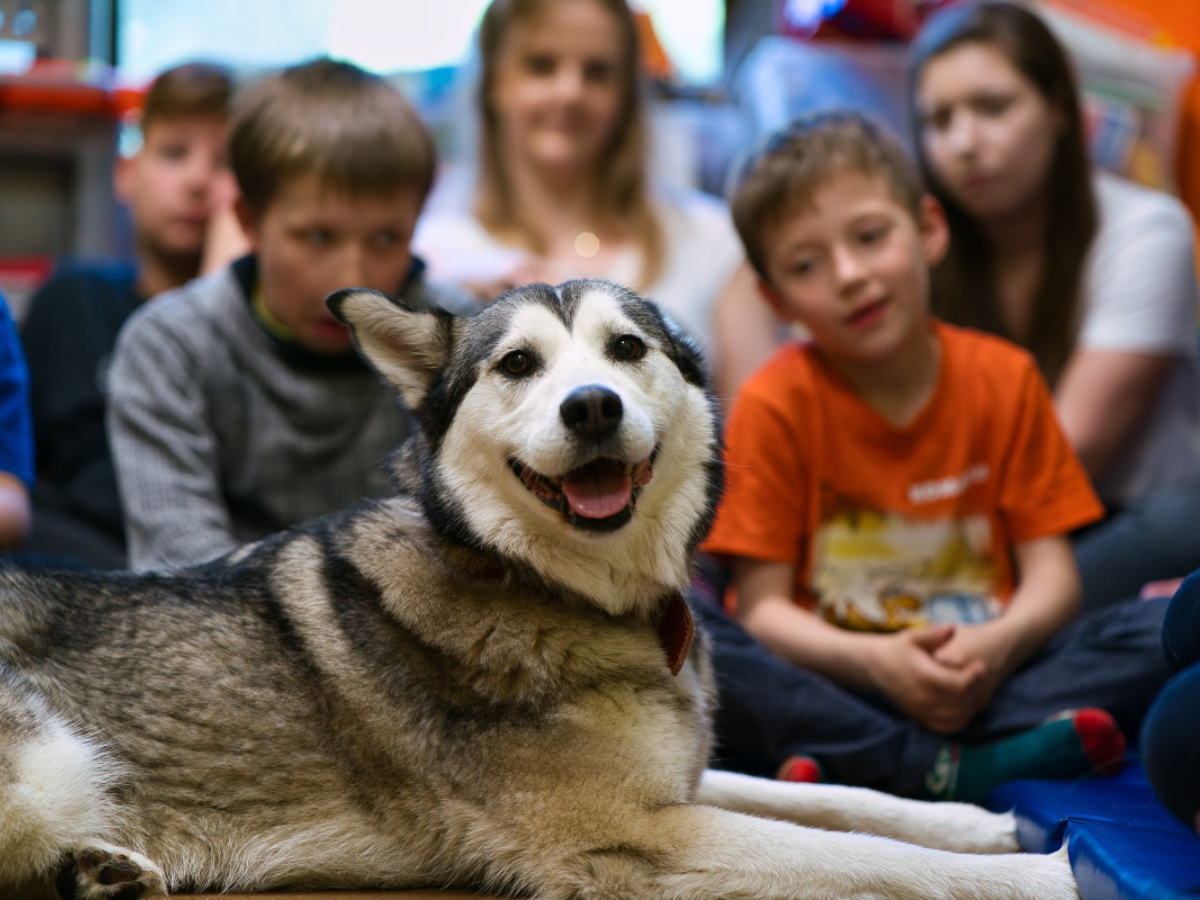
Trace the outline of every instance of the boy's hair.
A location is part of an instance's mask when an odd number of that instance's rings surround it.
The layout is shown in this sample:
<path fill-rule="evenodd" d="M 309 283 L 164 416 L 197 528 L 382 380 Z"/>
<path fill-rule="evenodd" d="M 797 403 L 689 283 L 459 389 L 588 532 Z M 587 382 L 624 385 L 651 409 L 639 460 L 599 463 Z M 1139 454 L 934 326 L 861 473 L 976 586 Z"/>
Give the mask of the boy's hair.
<path fill-rule="evenodd" d="M 762 235 L 765 229 L 813 203 L 816 194 L 834 175 L 849 171 L 881 179 L 898 202 L 917 218 L 925 191 L 916 167 L 899 141 L 880 125 L 860 113 L 834 110 L 801 117 L 763 140 L 740 165 L 730 198 L 732 217 L 748 259 L 760 277 L 767 281 Z"/>
<path fill-rule="evenodd" d="M 231 70 L 218 64 L 205 62 L 191 62 L 165 70 L 153 80 L 145 95 L 139 124 L 143 134 L 156 122 L 208 116 L 222 118 L 229 116 L 235 85 Z"/>
<path fill-rule="evenodd" d="M 247 89 L 236 104 L 229 142 L 230 165 L 244 199 L 253 212 L 262 213 L 286 184 L 303 175 L 314 172 L 330 187 L 358 195 L 375 192 L 391 193 L 408 187 L 417 190 L 422 201 L 428 194 L 435 174 L 436 152 L 431 132 L 402 93 L 382 78 L 349 63 L 321 58 L 277 72 Z"/>

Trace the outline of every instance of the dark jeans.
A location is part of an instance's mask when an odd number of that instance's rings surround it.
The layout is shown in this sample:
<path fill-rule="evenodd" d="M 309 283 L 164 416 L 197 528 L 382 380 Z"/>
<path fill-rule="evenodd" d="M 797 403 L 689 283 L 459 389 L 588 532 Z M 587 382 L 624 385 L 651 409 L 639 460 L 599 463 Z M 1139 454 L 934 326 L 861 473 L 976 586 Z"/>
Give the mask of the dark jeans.
<path fill-rule="evenodd" d="M 1182 489 L 1149 496 L 1124 509 L 1110 513 L 1107 518 L 1074 534 L 1072 542 L 1083 585 L 1083 608 L 1086 612 L 1135 597 L 1146 582 L 1184 576 L 1200 567 L 1200 489 Z"/>
<path fill-rule="evenodd" d="M 831 782 L 869 787 L 901 795 L 915 795 L 947 738 L 924 729 L 877 697 L 865 697 L 776 657 L 728 616 L 703 599 L 693 598 L 693 611 L 709 637 L 720 697 L 716 721 L 717 745 L 713 766 L 770 776 L 792 754 L 818 758 Z M 1093 706 L 1112 712 L 1126 735 L 1134 736 L 1154 697 L 1169 676 L 1159 640 L 1167 599 L 1121 603 L 1080 618 L 1061 631 L 1028 663 L 1001 685 L 987 709 L 951 740 L 981 744 L 1034 726 L 1062 710 Z"/>

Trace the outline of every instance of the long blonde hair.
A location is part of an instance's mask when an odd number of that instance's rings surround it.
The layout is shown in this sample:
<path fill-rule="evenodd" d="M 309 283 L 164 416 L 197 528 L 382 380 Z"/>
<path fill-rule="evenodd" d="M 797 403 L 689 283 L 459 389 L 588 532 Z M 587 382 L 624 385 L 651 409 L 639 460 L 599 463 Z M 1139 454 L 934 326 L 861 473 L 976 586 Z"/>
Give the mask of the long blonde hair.
<path fill-rule="evenodd" d="M 651 204 L 647 175 L 648 139 L 636 20 L 624 0 L 592 0 L 611 14 L 621 31 L 623 47 L 620 76 L 624 91 L 615 133 L 601 161 L 598 189 L 595 193 L 601 220 L 626 225 L 643 256 L 639 287 L 644 290 L 658 278 L 666 251 L 662 230 Z M 477 100 L 481 126 L 479 138 L 479 169 L 473 213 L 490 233 L 507 238 L 514 238 L 534 253 L 546 252 L 536 232 L 520 215 L 504 162 L 500 136 L 500 117 L 492 102 L 498 62 L 507 39 L 515 27 L 536 19 L 556 0 L 493 0 L 485 13 L 479 29 L 480 75 Z"/>

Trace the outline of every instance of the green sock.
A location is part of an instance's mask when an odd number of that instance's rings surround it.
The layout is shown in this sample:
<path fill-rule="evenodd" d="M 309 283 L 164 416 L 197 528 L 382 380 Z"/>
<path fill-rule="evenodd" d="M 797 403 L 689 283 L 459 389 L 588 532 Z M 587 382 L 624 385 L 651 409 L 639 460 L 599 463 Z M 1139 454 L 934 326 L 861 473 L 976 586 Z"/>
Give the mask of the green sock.
<path fill-rule="evenodd" d="M 1061 713 L 1038 727 L 986 745 L 946 744 L 924 782 L 923 798 L 934 800 L 955 800 L 983 805 L 992 789 L 1004 782 L 1023 778 L 1072 779 L 1095 774 L 1116 774 L 1124 758 L 1125 740 L 1111 716 L 1103 710 L 1089 708 Z"/>

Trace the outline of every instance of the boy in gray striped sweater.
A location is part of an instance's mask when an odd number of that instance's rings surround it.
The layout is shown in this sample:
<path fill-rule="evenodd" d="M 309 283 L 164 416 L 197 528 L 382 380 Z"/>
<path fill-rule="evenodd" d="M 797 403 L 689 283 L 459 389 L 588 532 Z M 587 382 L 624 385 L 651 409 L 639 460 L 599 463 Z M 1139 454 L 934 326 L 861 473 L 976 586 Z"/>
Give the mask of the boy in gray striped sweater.
<path fill-rule="evenodd" d="M 392 490 L 381 461 L 409 433 L 407 415 L 354 351 L 348 330 L 327 311 L 323 298 L 336 289 L 358 285 L 402 295 L 411 302 L 457 306 L 453 295 L 436 293 L 421 281 L 422 264 L 409 253 L 410 238 L 435 173 L 435 148 L 428 130 L 403 96 L 385 81 L 350 64 L 323 59 L 282 70 L 248 89 L 235 108 L 229 143 L 230 162 L 240 191 L 235 208 L 253 252 L 229 267 L 170 292 L 135 313 L 119 337 L 111 375 L 109 427 L 126 519 L 131 568 L 170 568 L 206 561 L 247 542 Z"/>

